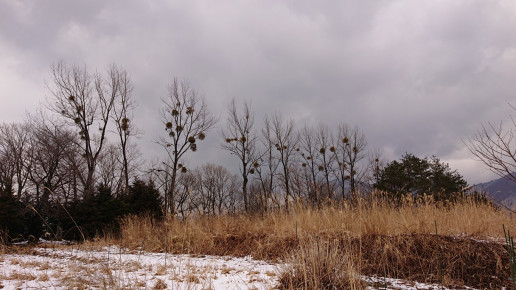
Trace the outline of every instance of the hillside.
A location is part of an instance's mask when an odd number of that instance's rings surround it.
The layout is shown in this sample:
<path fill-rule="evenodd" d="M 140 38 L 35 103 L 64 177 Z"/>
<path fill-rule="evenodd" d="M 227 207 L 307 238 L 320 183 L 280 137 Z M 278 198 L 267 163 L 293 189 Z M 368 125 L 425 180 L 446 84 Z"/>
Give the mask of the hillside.
<path fill-rule="evenodd" d="M 505 176 L 488 182 L 475 185 L 475 189 L 484 192 L 488 193 L 488 196 L 497 202 L 506 206 L 511 209 L 516 209 L 516 183 Z"/>

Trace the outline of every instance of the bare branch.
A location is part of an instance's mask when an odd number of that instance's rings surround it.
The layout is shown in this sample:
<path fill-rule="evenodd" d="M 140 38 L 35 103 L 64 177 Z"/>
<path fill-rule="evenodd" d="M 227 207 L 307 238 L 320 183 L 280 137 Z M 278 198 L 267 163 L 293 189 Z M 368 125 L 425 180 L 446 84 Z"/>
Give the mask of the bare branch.
<path fill-rule="evenodd" d="M 161 116 L 163 125 L 168 137 L 162 137 L 156 142 L 166 149 L 167 153 L 172 164 L 170 169 L 171 183 L 169 199 L 174 201 L 174 194 L 177 176 L 178 171 L 186 172 L 187 168 L 183 165 L 179 163 L 183 156 L 190 150 L 194 152 L 197 150 L 197 145 L 199 140 L 204 140 L 207 132 L 214 126 L 217 120 L 209 114 L 205 98 L 198 96 L 197 92 L 191 88 L 187 81 L 179 82 L 175 77 L 169 87 L 169 92 L 167 97 L 162 99 L 163 105 L 161 112 Z M 171 214 L 175 214 L 174 204 L 170 202 L 169 207 Z"/>
<path fill-rule="evenodd" d="M 487 127 L 482 124 L 482 129 L 478 130 L 473 137 L 463 140 L 463 142 L 471 153 L 482 162 L 493 172 L 501 177 L 505 177 L 515 182 L 516 182 L 516 149 L 514 137 L 516 124 L 511 115 L 513 127 L 509 129 L 504 129 L 502 121 L 496 126 L 489 122 Z"/>

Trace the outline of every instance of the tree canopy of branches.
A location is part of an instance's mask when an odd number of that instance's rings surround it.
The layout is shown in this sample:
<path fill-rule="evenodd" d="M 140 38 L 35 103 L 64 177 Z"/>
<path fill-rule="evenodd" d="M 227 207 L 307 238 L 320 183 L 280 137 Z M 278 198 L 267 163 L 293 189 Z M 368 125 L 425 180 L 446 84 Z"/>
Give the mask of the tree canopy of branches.
<path fill-rule="evenodd" d="M 256 169 L 259 165 L 258 160 L 260 156 L 257 149 L 257 135 L 253 132 L 254 118 L 250 105 L 246 102 L 241 113 L 238 112 L 234 99 L 231 101 L 228 111 L 227 128 L 221 132 L 224 140 L 222 148 L 238 158 L 240 162 L 239 167 L 242 180 L 242 192 L 244 203 L 244 209 L 247 213 L 249 209 L 248 202 L 248 193 L 247 188 L 249 180 L 249 175 L 255 173 Z"/>
<path fill-rule="evenodd" d="M 69 163 L 70 159 L 76 152 L 77 136 L 73 131 L 65 129 L 49 116 L 40 111 L 40 114 L 34 115 L 29 115 L 28 126 L 31 133 L 31 146 L 30 153 L 32 160 L 32 165 L 29 174 L 29 178 L 35 188 L 35 203 L 48 209 L 51 194 L 57 195 L 58 194 L 63 197 L 70 193 L 66 190 L 62 190 L 62 187 L 70 183 L 71 177 L 75 174 L 75 170 L 70 170 Z"/>
<path fill-rule="evenodd" d="M 345 192 L 345 182 L 348 181 L 350 186 L 350 193 L 354 195 L 357 191 L 357 185 L 361 179 L 360 177 L 365 173 L 364 168 L 360 168 L 360 162 L 366 157 L 366 153 L 365 149 L 367 144 L 365 136 L 358 127 L 351 127 L 346 124 L 341 124 L 338 128 L 336 146 L 332 151 L 333 151 L 338 164 L 336 172 L 336 176 L 339 180 L 342 186 L 342 195 L 344 198 Z"/>
<path fill-rule="evenodd" d="M 134 124 L 133 115 L 133 111 L 136 107 L 132 94 L 133 88 L 131 81 L 126 71 L 113 65 L 110 71 L 109 77 L 112 87 L 116 87 L 118 89 L 112 113 L 115 125 L 118 135 L 120 143 L 120 149 L 122 157 L 121 161 L 122 165 L 124 186 L 124 190 L 127 194 L 129 190 L 129 183 L 131 167 L 129 163 L 134 160 L 134 155 L 130 155 L 135 151 L 130 152 L 129 140 L 131 136 L 136 136 L 140 133 L 138 127 Z"/>
<path fill-rule="evenodd" d="M 335 193 L 341 188 L 343 199 L 348 193 L 348 184 L 353 194 L 366 175 L 381 185 L 381 174 L 387 174 L 377 153 L 367 168 L 364 161 L 367 157 L 365 136 L 357 127 L 352 128 L 344 124 L 335 129 L 322 125 L 297 130 L 294 121 L 278 113 L 265 117 L 262 128 L 255 128 L 255 120 L 250 104 L 246 102 L 240 108 L 233 99 L 229 106 L 226 125 L 222 131 L 222 149 L 237 157 L 240 176 L 219 165 L 209 164 L 210 160 L 202 160 L 203 165 L 191 169 L 185 160 L 191 152 L 195 152 L 217 121 L 208 111 L 206 99 L 202 97 L 185 81 L 172 80 L 168 87 L 168 93 L 162 100 L 160 115 L 164 133 L 155 140 L 168 155 L 164 158 L 157 158 L 150 167 L 133 161 L 139 157 L 139 149 L 130 139 L 139 133 L 133 114 L 135 107 L 132 82 L 124 69 L 114 64 L 99 72 L 91 72 L 85 67 L 58 62 L 52 66 L 48 89 L 50 93 L 46 103 L 47 115 L 42 110 L 36 115 L 28 115 L 28 120 L 22 123 L 0 124 L 0 190 L 3 194 L 4 202 L 17 211 L 23 211 L 23 235 L 39 236 L 45 227 L 57 232 L 57 228 L 86 227 L 89 235 L 100 231 L 125 214 L 149 212 L 160 218 L 161 213 L 175 215 L 182 219 L 195 215 L 212 215 L 259 212 L 277 209 L 299 202 L 319 206 L 326 200 L 336 200 L 341 196 Z M 135 171 L 148 172 L 148 184 L 135 177 Z M 61 210 L 66 209 L 81 225 L 63 222 L 69 215 Z M 3 234 L 14 233 L 14 229 L 3 228 Z M 76 239 L 83 235 L 77 232 L 72 234 Z M 4 217 L 12 214 L 5 209 Z M 400 190 L 412 187 L 400 186 Z M 21 234 L 20 227 L 14 227 Z"/>
<path fill-rule="evenodd" d="M 502 121 L 497 126 L 489 122 L 488 126 L 482 125 L 482 129 L 478 130 L 475 135 L 464 142 L 471 153 L 480 160 L 493 172 L 502 177 L 505 177 L 515 182 L 516 182 L 516 120 L 511 116 L 512 127 L 508 128 L 504 128 Z M 513 106 L 512 108 L 516 110 Z"/>
<path fill-rule="evenodd" d="M 0 124 L 0 191 L 6 192 L 15 193 L 18 200 L 21 198 L 23 190 L 28 179 L 28 173 L 30 170 L 31 164 L 30 147 L 31 139 L 29 127 L 27 124 L 9 123 L 11 124 Z"/>
<path fill-rule="evenodd" d="M 171 176 L 171 183 L 167 199 L 170 213 L 175 214 L 174 196 L 176 188 L 177 175 L 178 171 L 187 172 L 187 167 L 180 162 L 185 154 L 190 150 L 194 152 L 197 151 L 197 141 L 205 139 L 207 131 L 211 129 L 216 123 L 216 119 L 209 114 L 205 98 L 199 96 L 195 90 L 191 88 L 188 82 L 185 81 L 179 82 L 175 77 L 169 87 L 169 92 L 167 97 L 163 99 L 163 105 L 161 113 L 162 121 L 168 136 L 168 138 L 161 137 L 157 143 L 165 148 L 171 163 L 166 172 Z"/>
<path fill-rule="evenodd" d="M 95 173 L 97 162 L 105 143 L 108 125 L 123 83 L 120 77 L 125 76 L 117 66 L 113 65 L 109 66 L 106 77 L 99 73 L 90 73 L 86 68 L 75 65 L 70 66 L 61 61 L 51 67 L 52 84 L 48 86 L 52 96 L 49 102 L 49 108 L 64 118 L 70 126 L 76 129 L 81 141 L 79 143 L 87 169 L 86 176 L 79 175 L 85 194 L 92 194 L 95 186 Z"/>
<path fill-rule="evenodd" d="M 258 160 L 258 167 L 256 167 L 257 177 L 260 187 L 259 193 L 260 204 L 265 205 L 268 201 L 273 199 L 274 197 L 273 193 L 276 187 L 275 183 L 277 172 L 279 168 L 279 161 L 276 155 L 277 150 L 275 146 L 273 129 L 270 118 L 266 117 L 264 120 L 264 128 L 263 126 L 260 142 L 263 147 L 263 152 Z"/>
<path fill-rule="evenodd" d="M 293 119 L 286 121 L 277 113 L 272 116 L 272 121 L 271 121 L 273 132 L 273 138 L 272 140 L 278 153 L 278 159 L 282 169 L 280 175 L 285 193 L 285 206 L 288 211 L 291 197 L 291 166 L 293 165 L 298 142 L 299 142 L 299 134 L 295 131 Z"/>
<path fill-rule="evenodd" d="M 380 172 L 379 180 L 375 185 L 376 189 L 384 190 L 396 194 L 412 193 L 413 194 L 422 194 L 426 193 L 430 194 L 437 193 L 452 194 L 460 191 L 467 186 L 467 183 L 459 173 L 455 170 L 450 169 L 449 164 L 441 163 L 438 158 L 434 157 L 430 159 L 426 158 L 422 159 L 408 153 L 402 157 L 401 161 L 392 161 Z"/>
<path fill-rule="evenodd" d="M 199 213 L 203 214 L 212 215 L 228 213 L 235 213 L 234 209 L 238 204 L 239 199 L 237 197 L 238 193 L 237 184 L 237 177 L 229 172 L 225 167 L 208 163 L 197 170 L 197 179 L 198 185 L 196 197 L 194 202 Z"/>
<path fill-rule="evenodd" d="M 317 161 L 315 157 L 317 154 L 318 147 L 316 135 L 314 129 L 310 127 L 306 126 L 301 130 L 299 142 L 299 148 L 301 159 L 301 166 L 303 170 L 305 177 L 305 189 L 307 193 L 309 201 L 314 205 L 318 204 L 320 200 L 319 187 L 319 173 Z"/>

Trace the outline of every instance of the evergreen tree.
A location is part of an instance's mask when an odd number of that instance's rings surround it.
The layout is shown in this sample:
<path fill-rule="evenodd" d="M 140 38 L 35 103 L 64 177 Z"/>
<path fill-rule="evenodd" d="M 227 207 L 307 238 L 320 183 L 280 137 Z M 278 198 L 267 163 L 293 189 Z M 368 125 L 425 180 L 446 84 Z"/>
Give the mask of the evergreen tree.
<path fill-rule="evenodd" d="M 9 243 L 15 238 L 23 237 L 22 236 L 24 228 L 24 214 L 25 206 L 19 201 L 15 197 L 12 192 L 6 191 L 0 191 L 0 243 L 5 244 Z"/>
<path fill-rule="evenodd" d="M 153 217 L 158 218 L 162 217 L 163 213 L 159 191 L 157 190 L 152 182 L 150 182 L 147 184 L 143 181 L 138 179 L 133 182 L 132 186 L 130 186 L 128 195 L 124 197 L 124 201 L 126 210 L 126 214 L 134 214 L 138 215 L 145 214 L 151 215 Z"/>
<path fill-rule="evenodd" d="M 114 231 L 118 230 L 118 226 L 117 219 L 122 215 L 122 202 L 114 196 L 109 188 L 101 184 L 97 188 L 93 195 L 87 196 L 82 200 L 70 204 L 67 208 L 67 213 L 63 213 L 61 219 L 62 227 L 67 234 L 64 238 L 69 239 L 75 239 L 79 240 L 85 238 L 92 238 L 96 235 L 103 234 L 107 231 Z M 67 215 L 71 214 L 71 218 Z M 77 223 L 78 229 L 76 228 Z"/>
<path fill-rule="evenodd" d="M 455 170 L 450 169 L 449 165 L 442 162 L 435 156 L 430 159 L 426 158 L 421 159 L 407 152 L 400 161 L 393 161 L 386 166 L 380 173 L 378 182 L 375 184 L 375 188 L 395 194 L 402 194 L 406 193 L 419 194 L 433 194 L 439 197 L 443 195 L 448 198 L 452 193 L 460 192 L 463 188 L 467 186 L 467 183 L 459 173 Z"/>

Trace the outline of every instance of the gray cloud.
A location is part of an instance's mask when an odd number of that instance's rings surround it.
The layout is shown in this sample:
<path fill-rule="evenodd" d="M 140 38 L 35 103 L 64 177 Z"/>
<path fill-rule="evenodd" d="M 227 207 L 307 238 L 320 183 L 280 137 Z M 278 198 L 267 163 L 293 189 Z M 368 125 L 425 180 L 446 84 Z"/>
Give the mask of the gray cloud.
<path fill-rule="evenodd" d="M 512 1 L 483 2 L 457 1 L 268 1 L 29 1 L 8 0 L 0 3 L 0 96 L 2 103 L 0 115 L 4 121 L 21 121 L 26 110 L 31 110 L 49 94 L 44 85 L 51 64 L 60 59 L 72 63 L 85 64 L 91 69 L 102 69 L 113 62 L 124 66 L 132 77 L 139 106 L 136 118 L 145 132 L 139 143 L 148 156 L 159 154 L 161 149 L 151 141 L 162 132 L 158 116 L 160 98 L 165 96 L 167 83 L 175 76 L 187 78 L 197 90 L 205 95 L 213 112 L 221 117 L 219 128 L 210 134 L 207 142 L 190 161 L 206 160 L 229 164 L 224 154 L 217 149 L 219 131 L 225 120 L 225 109 L 233 96 L 239 101 L 251 100 L 257 115 L 257 125 L 265 114 L 278 111 L 297 120 L 297 125 L 325 123 L 333 125 L 343 122 L 360 126 L 367 135 L 371 147 L 383 148 L 388 158 L 399 158 L 405 151 L 427 156 L 436 155 L 461 171 L 471 183 L 493 177 L 465 151 L 461 139 L 472 135 L 482 122 L 503 119 L 509 112 L 507 104 L 513 100 L 513 85 L 516 74 L 516 38 L 512 30 L 516 25 L 516 4 Z"/>

